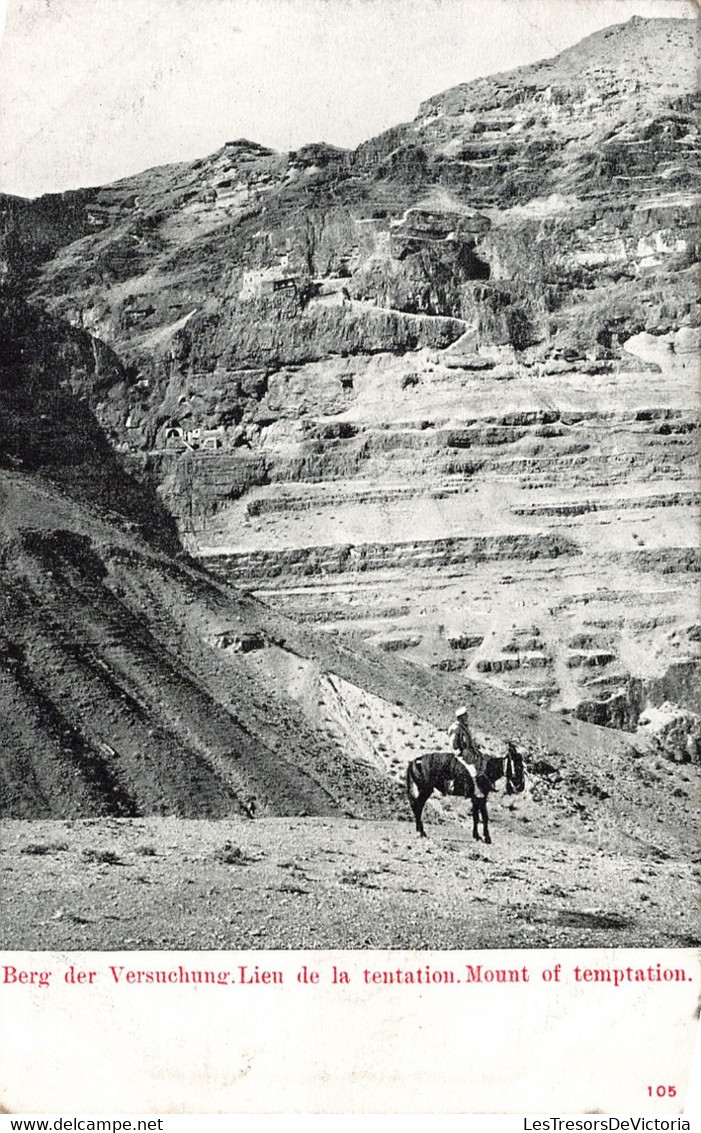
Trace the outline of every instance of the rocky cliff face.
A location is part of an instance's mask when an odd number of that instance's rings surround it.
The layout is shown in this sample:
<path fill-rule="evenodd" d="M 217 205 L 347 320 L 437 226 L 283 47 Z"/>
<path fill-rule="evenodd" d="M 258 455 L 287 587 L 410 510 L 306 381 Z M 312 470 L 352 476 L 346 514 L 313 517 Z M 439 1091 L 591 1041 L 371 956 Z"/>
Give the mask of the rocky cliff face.
<path fill-rule="evenodd" d="M 77 390 L 122 375 L 117 362 L 89 336 L 30 310 L 18 299 L 8 299 L 0 317 L 4 349 L 0 390 L 0 815 L 32 818 L 171 814 L 208 817 L 243 814 L 390 814 L 398 795 L 376 767 L 365 764 L 285 689 L 279 671 L 308 667 L 310 684 L 326 680 L 303 638 L 286 650 L 278 617 L 216 582 L 183 554 L 174 524 L 150 485 L 129 475 Z"/>
<path fill-rule="evenodd" d="M 455 697 L 466 697 L 461 681 L 304 628 L 208 572 L 183 554 L 151 487 L 128 476 L 84 402 L 70 392 L 63 365 L 78 379 L 86 336 L 39 320 L 17 301 L 3 323 L 8 350 L 0 390 L 3 427 L 0 482 L 0 814 L 16 818 L 138 817 L 158 815 L 201 817 L 300 815 L 407 818 L 399 786 L 407 759 L 438 746 Z M 653 789 L 655 757 L 648 742 L 633 756 L 627 743 L 595 728 L 544 717 L 534 740 L 535 709 L 483 689 L 467 695 L 483 744 L 498 752 L 506 735 L 523 747 L 534 767 L 545 751 L 556 753 L 558 783 L 577 777 L 577 794 L 592 795 L 619 768 L 636 792 Z M 592 820 L 584 802 L 579 811 L 559 797 L 556 812 L 587 838 Z M 678 798 L 669 796 L 670 812 L 686 804 L 690 777 L 682 770 Z M 582 751 L 593 767 L 581 776 Z M 625 803 L 634 812 L 635 793 Z"/>
<path fill-rule="evenodd" d="M 153 480 L 189 544 L 218 571 L 334 633 L 370 640 L 440 671 L 489 682 L 600 723 L 633 728 L 648 699 L 698 711 L 688 673 L 697 663 L 698 635 L 688 596 L 698 567 L 692 509 L 698 500 L 695 467 L 698 136 L 694 22 L 636 19 L 596 34 L 552 60 L 457 87 L 424 103 L 415 120 L 347 152 L 319 144 L 281 155 L 247 141 L 231 142 L 210 158 L 150 171 L 106 188 L 4 205 L 3 261 L 6 277 L 38 307 L 98 340 L 100 378 L 88 369 L 82 392 L 118 449 Z"/>
<path fill-rule="evenodd" d="M 171 555 L 181 551 L 176 525 L 149 482 L 133 477 L 116 454 L 87 404 L 89 400 L 125 381 L 124 371 L 115 355 L 104 343 L 28 305 L 6 288 L 0 294 L 0 334 L 4 346 L 0 368 L 0 469 L 30 477 L 65 494 L 78 505 L 86 506 L 104 515 L 121 530 L 139 533 L 149 545 Z"/>

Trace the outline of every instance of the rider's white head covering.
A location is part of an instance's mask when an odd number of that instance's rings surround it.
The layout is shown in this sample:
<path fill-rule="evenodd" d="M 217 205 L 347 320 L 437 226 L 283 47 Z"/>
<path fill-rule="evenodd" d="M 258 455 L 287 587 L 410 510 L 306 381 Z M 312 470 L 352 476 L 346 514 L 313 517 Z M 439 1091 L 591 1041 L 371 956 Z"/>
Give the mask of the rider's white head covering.
<path fill-rule="evenodd" d="M 468 711 L 466 706 L 460 706 L 456 711 L 455 717 L 459 719 L 468 715 Z"/>

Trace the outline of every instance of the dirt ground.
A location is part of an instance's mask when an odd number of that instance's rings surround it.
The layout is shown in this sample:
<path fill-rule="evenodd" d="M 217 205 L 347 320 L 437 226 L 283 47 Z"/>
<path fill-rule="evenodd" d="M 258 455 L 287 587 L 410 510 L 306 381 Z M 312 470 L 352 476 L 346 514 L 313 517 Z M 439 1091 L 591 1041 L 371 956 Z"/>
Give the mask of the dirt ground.
<path fill-rule="evenodd" d="M 2 948 L 31 950 L 392 948 L 443 949 L 550 947 L 687 947 L 699 944 L 697 909 L 698 868 L 646 840 L 624 846 L 612 831 L 587 827 L 573 838 L 573 827 L 538 826 L 529 820 L 527 803 L 520 807 L 503 798 L 492 800 L 492 846 L 472 842 L 463 800 L 428 804 L 429 839 L 421 841 L 408 821 L 301 818 L 182 820 L 168 818 L 9 822 L 3 824 Z"/>

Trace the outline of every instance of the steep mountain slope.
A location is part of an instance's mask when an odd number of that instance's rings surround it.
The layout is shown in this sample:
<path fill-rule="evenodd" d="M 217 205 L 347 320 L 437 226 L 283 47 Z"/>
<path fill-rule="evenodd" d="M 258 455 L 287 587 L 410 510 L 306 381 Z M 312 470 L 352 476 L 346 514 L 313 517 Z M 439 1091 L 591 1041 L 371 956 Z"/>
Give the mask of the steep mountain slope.
<path fill-rule="evenodd" d="M 243 141 L 194 163 L 149 172 L 111 187 L 3 206 L 0 404 L 0 809 L 4 817 L 3 943 L 9 948 L 280 947 L 690 946 L 699 943 L 695 916 L 699 737 L 697 685 L 699 630 L 689 599 L 698 564 L 691 506 L 698 500 L 692 449 L 696 424 L 692 135 L 688 25 L 634 22 L 596 37 L 553 62 L 451 91 L 423 107 L 417 119 L 350 154 L 318 145 L 284 156 Z M 515 741 L 527 761 L 525 793 L 491 797 L 494 845 L 470 848 L 464 833 L 465 800 L 434 799 L 427 806 L 428 845 L 416 838 L 401 784 L 408 759 L 445 746 L 445 727 L 464 701 L 480 744 L 495 755 Z M 639 75 L 618 62 L 628 51 L 647 59 Z"/>
<path fill-rule="evenodd" d="M 3 503 L 18 522 L 3 523 L 2 686 L 0 730 L 3 738 L 3 812 L 30 817 L 61 816 L 168 814 L 215 817 L 239 813 L 385 813 L 393 807 L 386 786 L 371 768 L 358 768 L 338 744 L 317 730 L 264 672 L 261 677 L 240 657 L 215 652 L 224 635 L 234 648 L 263 644 L 247 602 L 221 593 L 202 573 L 156 553 L 54 495 L 11 474 L 3 478 Z"/>
<path fill-rule="evenodd" d="M 2 888 L 3 945 L 8 948 L 228 947 L 367 947 L 690 946 L 698 942 L 693 896 L 698 884 L 691 862 L 698 842 L 694 814 L 699 769 L 665 762 L 649 744 L 632 747 L 621 733 L 559 718 L 518 700 L 369 650 L 305 632 L 251 598 L 215 581 L 195 564 L 157 549 L 85 498 L 40 470 L 0 470 L 0 801 L 3 817 L 26 820 L 4 823 L 3 861 L 13 880 Z M 458 696 L 467 701 L 480 741 L 495 752 L 514 739 L 527 756 L 528 777 L 525 795 L 491 799 L 494 846 L 472 849 L 455 821 L 465 816 L 464 800 L 433 800 L 428 807 L 429 845 L 418 842 L 399 786 L 406 759 L 443 745 L 444 727 Z"/>
<path fill-rule="evenodd" d="M 124 381 L 124 371 L 114 353 L 103 343 L 61 321 L 30 307 L 9 288 L 0 290 L 0 337 L 4 346 L 0 363 L 0 467 L 34 475 L 53 484 L 58 491 L 75 501 L 89 505 L 124 530 L 139 531 L 155 547 L 170 554 L 181 551 L 175 523 L 149 485 L 140 483 L 128 475 L 86 402 Z"/>
<path fill-rule="evenodd" d="M 363 145 L 353 154 L 318 144 L 284 156 L 245 141 L 231 143 L 210 158 L 151 171 L 103 189 L 8 205 L 7 225 L 31 263 L 43 241 L 46 269 L 37 294 L 73 320 L 81 320 L 136 358 L 175 344 L 178 357 L 161 365 L 175 373 L 220 370 L 296 363 L 335 352 L 366 353 L 381 349 L 391 329 L 390 349 L 455 335 L 460 327 L 425 322 L 425 315 L 456 317 L 475 330 L 477 343 L 525 346 L 541 342 L 549 353 L 599 345 L 638 329 L 658 331 L 684 320 L 695 297 L 693 273 L 683 271 L 697 258 L 692 193 L 698 186 L 694 21 L 638 20 L 598 33 L 553 60 L 456 88 L 423 104 L 415 121 Z M 378 308 L 370 322 L 365 309 L 347 306 L 341 312 L 308 301 L 336 296 L 343 286 L 351 299 L 372 301 Z M 663 313 L 660 286 L 672 271 L 676 282 Z M 19 234 L 29 211 L 32 253 Z M 384 308 L 415 315 L 420 321 L 381 316 Z"/>
<path fill-rule="evenodd" d="M 367 648 L 307 632 L 183 558 L 162 551 L 89 495 L 85 468 L 78 491 L 41 469 L 1 468 L 0 478 L 0 807 L 4 819 L 2 905 L 3 947 L 11 949 L 342 947 L 694 946 L 699 940 L 695 915 L 698 767 L 664 761 L 654 746 L 590 724 L 560 718 L 517 699 Z M 509 738 L 523 749 L 529 770 L 525 794 L 511 799 L 500 793 L 491 800 L 493 847 L 468 848 L 465 800 L 432 800 L 427 807 L 428 845 L 417 840 L 400 784 L 406 759 L 445 745 L 445 726 L 459 697 L 467 702 L 480 743 L 498 753 Z M 144 489 L 124 482 L 122 504 L 130 491 L 142 503 Z"/>
<path fill-rule="evenodd" d="M 3 813 L 33 817 L 111 814 L 171 813 L 212 816 L 261 810 L 273 813 L 341 813 L 348 808 L 384 813 L 393 806 L 381 777 L 370 768 L 359 769 L 335 741 L 324 736 L 270 678 L 242 660 L 246 649 L 271 644 L 258 628 L 258 604 L 219 587 L 181 554 L 173 525 L 149 486 L 138 483 L 124 471 L 90 411 L 67 387 L 98 379 L 105 363 L 96 341 L 30 311 L 16 300 L 3 308 L 2 329 L 6 351 L 1 378 L 0 537 L 0 719 Z"/>
<path fill-rule="evenodd" d="M 399 660 L 364 645 L 310 632 L 215 578 L 179 551 L 151 488 L 128 475 L 108 447 L 88 408 L 60 382 L 67 366 L 75 381 L 86 378 L 75 360 L 89 358 L 85 334 L 50 326 L 16 301 L 4 325 L 9 361 L 0 384 L 0 408 L 5 425 L 0 473 L 0 798 L 3 815 L 16 818 L 137 817 L 315 816 L 409 817 L 401 786 L 407 759 L 445 745 L 444 730 L 458 698 L 466 702 L 484 748 L 499 753 L 509 738 L 526 754 L 529 774 L 527 794 L 503 809 L 502 821 L 520 831 L 531 823 L 534 837 L 600 847 L 604 842 L 630 854 L 684 860 L 695 840 L 694 824 L 688 821 L 696 768 L 662 762 L 654 746 L 588 724 L 559 718 L 511 696 Z M 460 803 L 434 803 L 431 823 L 460 812 Z M 25 907 L 12 901 L 13 916 Z"/>
<path fill-rule="evenodd" d="M 154 170 L 104 188 L 3 205 L 3 260 L 7 278 L 53 315 L 90 331 L 114 351 L 121 369 L 110 379 L 83 383 L 90 406 L 119 449 L 155 482 L 193 552 L 203 552 L 222 578 L 242 582 L 281 608 L 357 641 L 370 638 L 425 665 L 498 685 L 597 722 L 635 728 L 644 709 L 672 702 L 673 748 L 698 739 L 698 625 L 690 597 L 699 568 L 692 508 L 698 500 L 695 463 L 698 136 L 695 21 L 635 19 L 592 36 L 552 60 L 457 87 L 424 103 L 415 119 L 349 152 L 320 144 L 282 155 L 247 141 L 231 142 L 209 158 Z"/>

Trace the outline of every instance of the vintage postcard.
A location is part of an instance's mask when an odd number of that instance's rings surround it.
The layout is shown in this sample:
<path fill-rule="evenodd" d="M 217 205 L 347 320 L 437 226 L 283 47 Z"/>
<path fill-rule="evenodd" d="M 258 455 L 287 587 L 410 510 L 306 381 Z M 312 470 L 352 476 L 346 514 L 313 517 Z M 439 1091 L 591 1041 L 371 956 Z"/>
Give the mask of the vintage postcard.
<path fill-rule="evenodd" d="M 685 1130 L 699 999 L 699 793 L 701 741 L 698 503 L 698 68 L 696 4 L 682 0 L 8 0 L 0 49 L 0 765 L 2 949 L 0 960 L 0 1105 L 10 1114 L 629 1114 Z"/>

